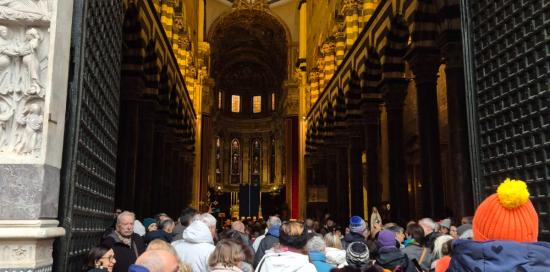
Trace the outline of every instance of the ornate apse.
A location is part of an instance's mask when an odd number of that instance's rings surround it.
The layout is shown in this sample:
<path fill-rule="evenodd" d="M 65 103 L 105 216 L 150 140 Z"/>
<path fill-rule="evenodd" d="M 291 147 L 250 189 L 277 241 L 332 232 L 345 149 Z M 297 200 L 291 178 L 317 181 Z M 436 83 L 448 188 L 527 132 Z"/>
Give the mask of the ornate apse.
<path fill-rule="evenodd" d="M 285 185 L 288 179 L 285 162 L 285 140 L 286 130 L 283 123 L 287 115 L 283 111 L 287 88 L 284 84 L 288 77 L 288 57 L 290 37 L 285 25 L 269 8 L 268 2 L 260 1 L 235 1 L 231 10 L 216 18 L 208 32 L 208 40 L 211 45 L 211 76 L 215 85 L 211 94 L 213 102 L 209 112 L 203 116 L 204 127 L 203 136 L 212 135 L 208 138 L 203 138 L 204 145 L 209 144 L 208 148 L 203 148 L 202 175 L 202 183 L 208 186 L 212 200 L 217 199 L 222 210 L 228 214 L 230 205 L 235 212 L 240 189 L 245 184 L 257 186 L 262 195 L 264 211 L 272 214 L 274 209 L 284 201 Z M 270 201 L 274 196 L 277 201 Z"/>

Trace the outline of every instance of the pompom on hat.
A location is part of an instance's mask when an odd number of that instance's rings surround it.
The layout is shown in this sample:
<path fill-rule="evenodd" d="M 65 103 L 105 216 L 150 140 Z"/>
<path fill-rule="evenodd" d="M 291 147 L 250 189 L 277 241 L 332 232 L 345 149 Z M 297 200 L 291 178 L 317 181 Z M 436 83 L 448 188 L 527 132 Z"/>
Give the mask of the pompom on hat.
<path fill-rule="evenodd" d="M 474 240 L 480 241 L 495 240 L 510 240 L 520 242 L 536 242 L 538 235 L 538 216 L 533 205 L 529 199 L 529 194 L 526 183 L 520 180 L 512 180 L 508 178 L 502 183 L 499 186 L 496 193 L 489 196 L 480 204 L 475 213 L 472 226 Z"/>

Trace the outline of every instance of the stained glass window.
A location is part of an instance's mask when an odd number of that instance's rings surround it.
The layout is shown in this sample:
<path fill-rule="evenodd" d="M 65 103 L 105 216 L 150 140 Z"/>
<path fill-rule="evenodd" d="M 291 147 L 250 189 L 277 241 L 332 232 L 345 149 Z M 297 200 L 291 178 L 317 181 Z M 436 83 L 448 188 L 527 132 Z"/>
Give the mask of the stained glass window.
<path fill-rule="evenodd" d="M 260 139 L 253 139 L 252 141 L 251 154 L 251 168 L 250 166 L 251 172 L 251 179 L 252 183 L 257 184 L 261 183 L 260 182 L 261 176 L 261 144 Z"/>
<path fill-rule="evenodd" d="M 231 143 L 231 184 L 239 184 L 240 182 L 241 168 L 241 154 L 240 143 L 238 139 L 233 139 Z"/>
<path fill-rule="evenodd" d="M 235 113 L 239 113 L 240 111 L 240 96 L 238 95 L 232 95 L 232 100 L 231 111 Z"/>
<path fill-rule="evenodd" d="M 261 111 L 261 96 L 254 96 L 253 99 L 253 113 L 260 113 Z"/>
<path fill-rule="evenodd" d="M 222 107 L 222 98 L 223 96 L 222 91 L 219 91 L 218 94 L 218 109 L 221 109 Z"/>
<path fill-rule="evenodd" d="M 275 97 L 275 93 L 272 93 L 271 96 L 271 105 L 272 111 L 275 111 L 276 105 Z"/>
<path fill-rule="evenodd" d="M 216 165 L 215 174 L 216 182 L 217 184 L 221 183 L 222 179 L 222 169 L 221 148 L 221 141 L 220 137 L 216 137 L 215 146 L 215 152 L 216 152 L 215 156 Z"/>

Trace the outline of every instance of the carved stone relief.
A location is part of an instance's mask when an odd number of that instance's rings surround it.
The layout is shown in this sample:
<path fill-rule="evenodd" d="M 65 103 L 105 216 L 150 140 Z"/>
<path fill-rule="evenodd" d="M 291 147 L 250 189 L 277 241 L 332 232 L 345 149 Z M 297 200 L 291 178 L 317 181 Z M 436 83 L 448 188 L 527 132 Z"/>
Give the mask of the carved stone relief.
<path fill-rule="evenodd" d="M 49 36 L 48 29 L 50 17 L 50 2 L 43 0 L 0 0 L 0 154 L 9 154 L 39 157 L 41 153 L 44 113 L 45 81 L 47 69 Z"/>

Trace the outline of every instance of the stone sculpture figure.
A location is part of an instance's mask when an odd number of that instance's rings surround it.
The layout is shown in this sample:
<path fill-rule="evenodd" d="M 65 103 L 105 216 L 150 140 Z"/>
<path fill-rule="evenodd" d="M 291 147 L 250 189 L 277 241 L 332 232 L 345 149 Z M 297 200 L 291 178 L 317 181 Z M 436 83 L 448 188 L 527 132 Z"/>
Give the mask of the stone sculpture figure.
<path fill-rule="evenodd" d="M 19 53 L 22 57 L 22 62 L 26 69 L 21 72 L 20 86 L 21 86 L 24 93 L 28 95 L 34 95 L 43 96 L 43 88 L 39 80 L 39 63 L 36 51 L 41 41 L 41 37 L 37 29 L 33 28 L 29 28 L 25 33 L 25 43 L 18 49 Z"/>
<path fill-rule="evenodd" d="M 12 92 L 14 88 L 13 83 L 13 73 L 12 58 L 18 54 L 14 50 L 11 43 L 8 39 L 8 29 L 6 26 L 0 25 L 0 95 L 5 95 Z"/>
<path fill-rule="evenodd" d="M 11 119 L 14 114 L 15 109 L 7 109 L 3 111 L 0 111 L 0 152 L 3 152 L 5 147 L 9 142 L 8 134 L 7 131 L 8 121 L 11 120 Z M 0 110 L 2 110 L 1 108 L 0 106 Z"/>
<path fill-rule="evenodd" d="M 21 153 L 28 154 L 32 153 L 40 148 L 40 133 L 42 130 L 42 123 L 43 119 L 41 106 L 37 103 L 31 103 L 28 107 L 23 113 L 21 117 L 17 119 L 17 123 L 25 128 L 19 132 L 18 138 L 15 147 L 15 153 Z"/>

